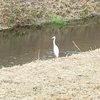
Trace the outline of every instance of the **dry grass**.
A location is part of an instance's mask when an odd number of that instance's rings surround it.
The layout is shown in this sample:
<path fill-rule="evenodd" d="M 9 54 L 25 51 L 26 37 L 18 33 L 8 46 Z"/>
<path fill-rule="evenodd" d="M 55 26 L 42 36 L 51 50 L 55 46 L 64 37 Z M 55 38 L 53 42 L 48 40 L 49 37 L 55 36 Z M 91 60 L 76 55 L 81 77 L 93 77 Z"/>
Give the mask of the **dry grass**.
<path fill-rule="evenodd" d="M 6 27 L 16 25 L 20 25 L 33 24 L 37 24 L 49 21 L 49 16 L 51 15 L 55 15 L 60 16 L 64 18 L 66 19 L 64 20 L 75 19 L 79 19 L 79 18 L 88 16 L 92 14 L 93 13 L 100 13 L 100 1 L 90 0 L 28 0 L 31 2 L 25 2 L 25 0 L 0 0 L 0 27 Z"/>
<path fill-rule="evenodd" d="M 10 68 L 4 68 L 0 69 L 0 100 L 100 100 L 100 49 L 97 49 L 97 50 L 89 52 L 85 52 L 80 54 L 75 54 L 69 57 L 60 58 L 56 59 L 53 59 L 45 61 L 40 61 L 32 62 L 27 64 L 16 66 L 14 66 Z"/>

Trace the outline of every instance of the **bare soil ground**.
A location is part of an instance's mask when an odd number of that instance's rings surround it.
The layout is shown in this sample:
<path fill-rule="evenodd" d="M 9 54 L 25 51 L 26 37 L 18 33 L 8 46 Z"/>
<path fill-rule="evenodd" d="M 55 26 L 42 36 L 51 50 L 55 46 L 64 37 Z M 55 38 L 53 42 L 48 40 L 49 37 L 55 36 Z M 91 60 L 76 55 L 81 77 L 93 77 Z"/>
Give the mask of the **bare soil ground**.
<path fill-rule="evenodd" d="M 96 49 L 98 50 L 88 52 L 84 52 L 80 54 L 73 54 L 72 56 L 55 59 L 48 60 L 44 61 L 40 61 L 32 62 L 27 64 L 16 66 L 15 66 L 8 68 L 4 68 L 0 69 L 0 100 L 100 100 L 100 49 Z"/>

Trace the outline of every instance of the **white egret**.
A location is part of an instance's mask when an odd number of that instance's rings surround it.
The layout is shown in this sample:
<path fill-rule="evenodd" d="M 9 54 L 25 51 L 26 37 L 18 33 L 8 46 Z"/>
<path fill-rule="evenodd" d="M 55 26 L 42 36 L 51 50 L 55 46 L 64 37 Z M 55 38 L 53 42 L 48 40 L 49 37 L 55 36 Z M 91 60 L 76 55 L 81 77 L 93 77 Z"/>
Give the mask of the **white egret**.
<path fill-rule="evenodd" d="M 55 56 L 58 57 L 59 57 L 59 48 L 58 47 L 55 43 L 56 37 L 54 36 L 50 39 L 53 39 L 53 51 Z"/>

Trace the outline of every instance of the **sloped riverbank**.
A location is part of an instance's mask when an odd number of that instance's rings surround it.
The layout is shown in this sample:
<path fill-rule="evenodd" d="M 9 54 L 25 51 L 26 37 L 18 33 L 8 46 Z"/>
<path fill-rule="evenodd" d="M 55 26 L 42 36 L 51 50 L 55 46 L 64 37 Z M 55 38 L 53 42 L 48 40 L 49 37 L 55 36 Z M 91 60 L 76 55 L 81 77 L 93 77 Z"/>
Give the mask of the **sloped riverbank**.
<path fill-rule="evenodd" d="M 9 67 L 10 68 L 4 68 L 0 69 L 0 100 L 99 100 L 100 98 L 100 49 L 96 49 L 96 50 L 88 52 L 84 52 L 79 54 L 73 54 L 72 56 L 59 58 L 58 59 L 54 59 L 43 61 L 37 61 L 22 65 Z"/>
<path fill-rule="evenodd" d="M 15 26 L 21 26 L 28 25 L 39 24 L 47 22 L 51 22 L 64 23 L 61 21 L 68 21 L 66 20 L 76 19 L 85 18 L 92 15 L 99 14 L 100 12 L 100 1 L 98 0 L 76 0 L 78 1 L 74 0 L 47 0 L 49 1 L 41 0 L 34 0 L 36 1 L 30 0 L 16 0 L 18 1 L 12 0 L 14 1 L 8 0 L 4 0 L 6 1 L 1 0 L 0 3 L 0 30 L 3 29 L 9 28 Z"/>

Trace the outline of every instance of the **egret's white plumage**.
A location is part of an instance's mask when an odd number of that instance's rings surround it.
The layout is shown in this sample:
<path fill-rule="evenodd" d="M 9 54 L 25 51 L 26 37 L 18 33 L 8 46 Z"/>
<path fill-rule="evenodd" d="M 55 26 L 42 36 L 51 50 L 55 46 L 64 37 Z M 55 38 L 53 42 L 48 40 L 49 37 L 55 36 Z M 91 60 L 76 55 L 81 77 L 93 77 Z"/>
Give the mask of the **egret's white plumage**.
<path fill-rule="evenodd" d="M 52 37 L 53 41 L 53 51 L 55 56 L 58 57 L 59 57 L 59 49 L 57 45 L 55 43 L 56 37 L 54 36 Z"/>

